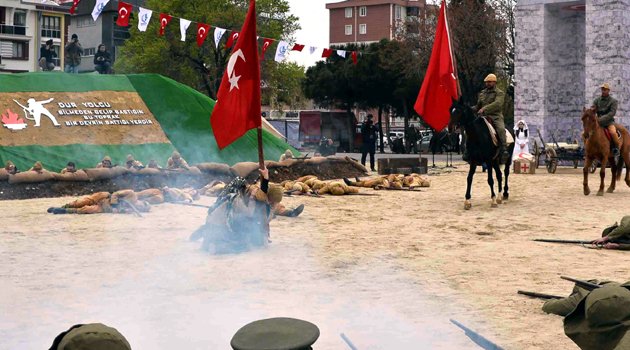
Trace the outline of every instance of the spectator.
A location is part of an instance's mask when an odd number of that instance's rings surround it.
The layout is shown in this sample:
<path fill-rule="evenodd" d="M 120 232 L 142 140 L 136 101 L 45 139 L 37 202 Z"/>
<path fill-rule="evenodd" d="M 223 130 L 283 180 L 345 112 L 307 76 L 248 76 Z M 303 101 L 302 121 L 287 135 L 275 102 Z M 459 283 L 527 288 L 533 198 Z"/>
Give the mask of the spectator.
<path fill-rule="evenodd" d="M 81 62 L 81 56 L 83 53 L 83 49 L 78 39 L 77 34 L 73 34 L 70 42 L 65 47 L 65 73 L 78 73 L 79 66 Z"/>
<path fill-rule="evenodd" d="M 51 71 L 55 68 L 55 64 L 53 58 L 58 57 L 53 47 L 53 40 L 49 39 L 44 46 L 40 47 L 40 55 L 39 64 L 40 68 L 44 71 Z"/>
<path fill-rule="evenodd" d="M 104 44 L 100 44 L 96 53 L 94 57 L 95 70 L 101 74 L 111 74 L 111 56 L 109 52 Z"/>
<path fill-rule="evenodd" d="M 373 122 L 373 116 L 369 114 L 366 121 L 364 121 L 361 127 L 362 141 L 362 153 L 361 164 L 365 166 L 368 152 L 370 156 L 370 168 L 372 171 L 376 171 L 374 158 L 376 149 L 377 129 Z"/>

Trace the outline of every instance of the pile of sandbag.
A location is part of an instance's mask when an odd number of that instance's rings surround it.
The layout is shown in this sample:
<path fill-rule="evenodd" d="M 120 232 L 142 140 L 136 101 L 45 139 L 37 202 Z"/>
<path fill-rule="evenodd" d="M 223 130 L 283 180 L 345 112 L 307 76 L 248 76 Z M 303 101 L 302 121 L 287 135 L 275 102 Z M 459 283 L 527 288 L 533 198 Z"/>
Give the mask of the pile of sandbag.
<path fill-rule="evenodd" d="M 54 179 L 54 175 L 50 172 L 45 170 L 40 172 L 32 171 L 28 171 L 15 174 L 11 175 L 8 175 L 8 180 L 9 184 L 32 183 L 36 183 L 48 181 Z"/>
<path fill-rule="evenodd" d="M 110 168 L 92 168 L 84 169 L 90 181 L 106 180 L 120 176 L 129 173 L 129 170 L 124 167 L 118 166 Z"/>
<path fill-rule="evenodd" d="M 90 179 L 86 171 L 82 170 L 78 170 L 75 172 L 67 172 L 63 174 L 57 173 L 53 173 L 53 176 L 55 180 L 60 181 L 89 181 Z"/>

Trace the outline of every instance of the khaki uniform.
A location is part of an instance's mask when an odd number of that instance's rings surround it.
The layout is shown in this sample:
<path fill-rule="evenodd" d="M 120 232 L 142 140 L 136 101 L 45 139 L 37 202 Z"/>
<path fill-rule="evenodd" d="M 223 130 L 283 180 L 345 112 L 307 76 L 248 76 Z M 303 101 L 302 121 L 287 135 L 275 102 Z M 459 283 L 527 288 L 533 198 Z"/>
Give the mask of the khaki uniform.
<path fill-rule="evenodd" d="M 618 106 L 618 101 L 610 95 L 605 97 L 601 96 L 597 97 L 593 102 L 593 104 L 596 108 L 599 119 L 600 126 L 606 128 L 615 122 L 614 116 L 615 117 Z"/>
<path fill-rule="evenodd" d="M 291 150 L 286 150 L 285 153 L 284 153 L 280 156 L 279 161 L 281 162 L 288 159 L 293 159 L 294 157 L 294 156 Z"/>
<path fill-rule="evenodd" d="M 165 187 L 162 191 L 166 202 L 187 202 L 192 203 L 194 200 L 192 195 L 188 192 L 184 190 L 175 188 L 171 188 Z"/>
<path fill-rule="evenodd" d="M 349 186 L 344 183 L 340 181 L 331 181 L 318 191 L 318 194 L 344 195 L 346 194 L 357 193 L 359 192 L 359 189 L 356 187 Z"/>
<path fill-rule="evenodd" d="M 43 166 L 41 162 L 37 161 L 28 171 L 34 171 L 41 174 L 44 171 Z"/>
<path fill-rule="evenodd" d="M 354 182 L 350 182 L 350 186 L 369 188 L 382 187 L 390 187 L 390 183 L 386 177 L 378 177 L 376 178 L 372 178 L 365 180 Z"/>
<path fill-rule="evenodd" d="M 102 161 L 97 164 L 96 167 L 97 168 L 112 168 L 113 166 L 111 158 L 109 156 L 105 156 Z M 110 163 L 106 165 L 104 164 L 106 161 Z"/>
<path fill-rule="evenodd" d="M 76 173 L 77 171 L 75 167 L 72 171 L 69 171 L 67 167 L 65 168 L 63 168 L 60 173 L 62 174 L 71 173 Z"/>
<path fill-rule="evenodd" d="M 497 136 L 504 150 L 507 149 L 505 127 L 503 113 L 502 115 L 505 93 L 497 87 L 491 89 L 485 88 L 479 94 L 476 109 L 478 111 L 483 108 L 483 114 L 491 119 L 497 132 Z"/>
<path fill-rule="evenodd" d="M 216 196 L 220 194 L 223 190 L 225 188 L 226 184 L 222 182 L 216 182 L 209 184 L 202 188 L 199 192 L 204 195 L 207 196 Z"/>
<path fill-rule="evenodd" d="M 565 317 L 573 311 L 584 297 L 588 295 L 589 291 L 576 285 L 575 285 L 571 293 L 568 297 L 561 299 L 554 299 L 546 301 L 542 306 L 542 310 L 547 313 Z M 588 282 L 601 285 L 613 283 L 612 284 L 618 285 L 618 283 L 607 281 L 589 280 Z"/>
<path fill-rule="evenodd" d="M 107 213 L 112 212 L 110 202 L 111 193 L 107 192 L 98 192 L 91 195 L 80 198 L 63 206 L 62 208 L 67 208 L 69 213 L 86 214 Z"/>
<path fill-rule="evenodd" d="M 171 170 L 182 169 L 188 170 L 189 166 L 185 159 L 181 158 L 181 156 L 171 156 L 167 161 L 167 169 Z"/>
<path fill-rule="evenodd" d="M 136 193 L 136 195 L 139 201 L 140 200 L 145 201 L 152 205 L 164 203 L 165 200 L 162 191 L 159 189 L 154 188 L 150 189 L 147 189 Z"/>

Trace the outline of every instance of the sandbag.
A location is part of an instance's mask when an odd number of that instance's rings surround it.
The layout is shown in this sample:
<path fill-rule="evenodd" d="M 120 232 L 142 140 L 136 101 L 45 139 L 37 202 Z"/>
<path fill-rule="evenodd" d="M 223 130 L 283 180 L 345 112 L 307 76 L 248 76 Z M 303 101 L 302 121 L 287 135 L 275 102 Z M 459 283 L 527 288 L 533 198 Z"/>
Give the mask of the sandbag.
<path fill-rule="evenodd" d="M 188 168 L 188 172 L 191 174 L 196 175 L 201 175 L 202 172 L 201 171 L 197 166 L 191 166 Z"/>
<path fill-rule="evenodd" d="M 40 173 L 33 171 L 28 171 L 26 172 L 18 173 L 14 175 L 9 175 L 8 181 L 10 184 L 27 183 L 35 183 L 47 181 L 52 180 L 54 177 L 52 173 L 47 171 L 44 171 Z"/>
<path fill-rule="evenodd" d="M 277 166 L 280 167 L 291 167 L 297 163 L 298 163 L 298 160 L 292 159 L 286 159 L 286 160 L 279 162 L 277 162 Z"/>
<path fill-rule="evenodd" d="M 196 166 L 201 172 L 210 174 L 217 175 L 231 176 L 233 174 L 230 172 L 230 168 L 227 164 L 219 163 L 201 163 L 196 165 Z"/>
<path fill-rule="evenodd" d="M 7 181 L 9 177 L 9 175 L 6 169 L 4 168 L 0 168 L 0 181 Z"/>
<path fill-rule="evenodd" d="M 78 170 L 74 173 L 68 172 L 64 174 L 57 173 L 53 173 L 54 179 L 58 181 L 89 181 L 89 178 L 87 174 L 84 170 Z"/>
<path fill-rule="evenodd" d="M 245 178 L 253 172 L 257 171 L 259 167 L 259 164 L 255 162 L 241 162 L 234 165 L 230 168 L 231 173 L 235 176 L 239 176 Z"/>
<path fill-rule="evenodd" d="M 118 166 L 111 168 L 93 168 L 85 169 L 85 171 L 89 177 L 90 181 L 104 180 L 114 178 L 122 175 L 128 173 L 128 170 L 123 167 Z"/>
<path fill-rule="evenodd" d="M 265 163 L 265 167 L 269 169 L 270 168 L 275 168 L 279 166 L 279 162 L 267 160 L 267 161 L 263 162 Z"/>
<path fill-rule="evenodd" d="M 329 162 L 329 159 L 325 157 L 312 157 L 314 158 L 306 159 L 305 162 L 306 164 L 319 165 Z"/>
<path fill-rule="evenodd" d="M 161 170 L 154 168 L 144 168 L 136 171 L 135 174 L 142 175 L 159 175 L 163 172 Z"/>

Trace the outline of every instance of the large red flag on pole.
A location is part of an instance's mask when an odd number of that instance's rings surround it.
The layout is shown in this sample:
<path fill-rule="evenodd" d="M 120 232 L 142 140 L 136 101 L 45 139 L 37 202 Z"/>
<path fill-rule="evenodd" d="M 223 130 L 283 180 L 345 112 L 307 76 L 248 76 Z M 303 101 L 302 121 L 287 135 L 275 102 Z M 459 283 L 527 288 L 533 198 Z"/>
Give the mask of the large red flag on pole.
<path fill-rule="evenodd" d="M 414 107 L 415 111 L 422 117 L 424 121 L 434 129 L 440 131 L 444 129 L 448 124 L 450 117 L 450 108 L 453 101 L 459 99 L 459 93 L 454 60 L 451 49 L 446 12 L 445 1 L 442 1 L 440 12 L 437 24 L 435 38 L 429 63 L 421 88 Z"/>
<path fill-rule="evenodd" d="M 222 149 L 245 134 L 248 130 L 261 127 L 261 108 L 260 75 L 256 28 L 256 21 L 255 0 L 250 0 L 250 7 L 238 39 L 230 57 L 217 94 L 217 102 L 214 107 L 210 120 L 218 147 Z"/>

